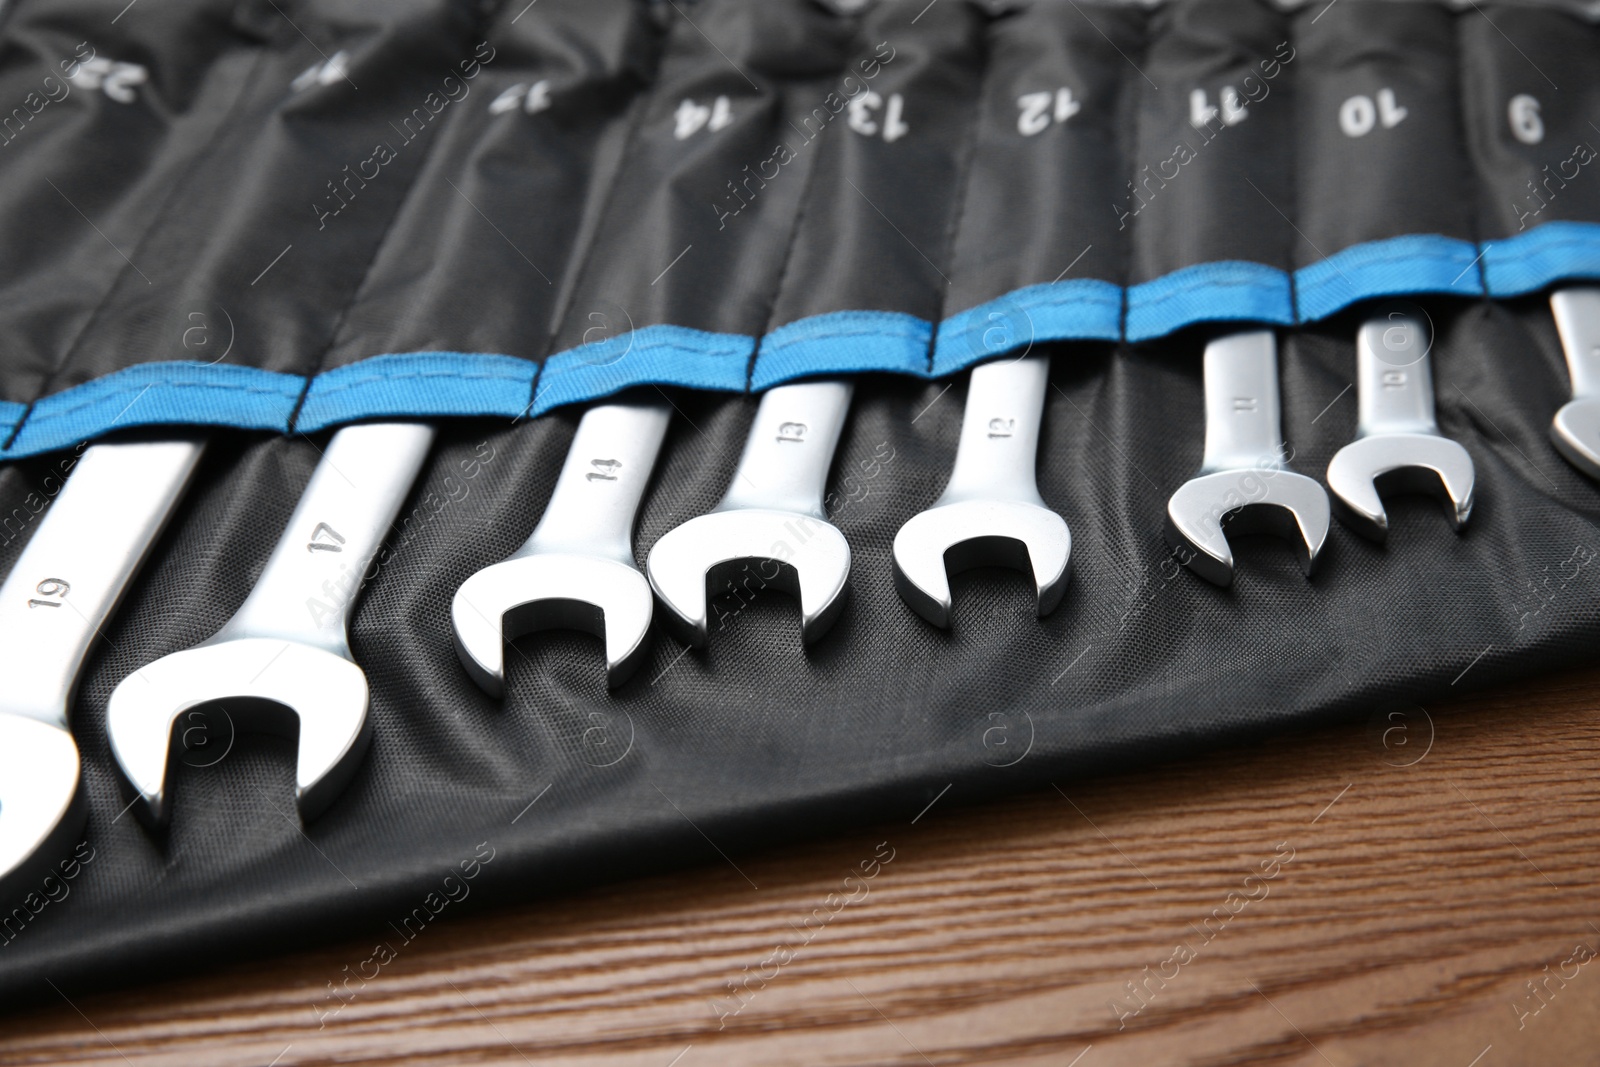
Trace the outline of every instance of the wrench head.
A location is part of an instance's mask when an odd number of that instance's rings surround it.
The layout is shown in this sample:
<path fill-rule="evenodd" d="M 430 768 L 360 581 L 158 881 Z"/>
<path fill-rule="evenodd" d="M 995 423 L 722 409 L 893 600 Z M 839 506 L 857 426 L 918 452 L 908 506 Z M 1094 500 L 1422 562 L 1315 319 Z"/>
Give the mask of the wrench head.
<path fill-rule="evenodd" d="M 1560 409 L 1554 419 L 1551 428 L 1552 442 L 1566 460 L 1589 477 L 1600 480 L 1600 396 L 1572 399 Z"/>
<path fill-rule="evenodd" d="M 368 686 L 361 668 L 336 653 L 291 641 L 264 636 L 217 641 L 170 654 L 126 677 L 113 692 L 108 705 L 108 735 L 118 767 L 133 792 L 136 814 L 155 830 L 166 826 L 172 812 L 165 779 L 174 729 L 183 714 L 204 707 L 221 707 L 239 727 L 298 736 L 296 803 L 303 821 L 320 814 L 350 780 L 370 741 Z"/>
<path fill-rule="evenodd" d="M 59 857 L 68 853 L 84 826 L 87 810 L 80 786 L 80 756 L 70 732 L 59 727 L 22 715 L 0 713 L 0 903 L 10 905 L 46 874 Z"/>
<path fill-rule="evenodd" d="M 1167 541 L 1194 572 L 1217 585 L 1227 587 L 1233 580 L 1234 558 L 1222 525 L 1226 517 L 1230 533 L 1270 533 L 1291 541 L 1303 572 L 1310 578 L 1325 543 L 1331 516 L 1328 495 L 1316 480 L 1286 470 L 1238 469 L 1201 475 L 1185 483 L 1169 500 L 1165 529 Z"/>
<path fill-rule="evenodd" d="M 570 628 L 594 634 L 605 642 L 608 686 L 619 686 L 636 670 L 644 656 L 654 601 L 648 580 L 632 565 L 607 558 L 555 552 L 543 552 L 512 558 L 479 570 L 460 586 L 452 602 L 452 618 L 456 649 L 463 665 L 479 686 L 497 698 L 504 695 L 504 644 L 508 640 L 535 630 Z"/>
<path fill-rule="evenodd" d="M 803 620 L 802 639 L 809 644 L 824 635 L 842 611 L 851 559 L 850 548 L 841 532 L 822 518 L 797 512 L 752 508 L 741 508 L 709 513 L 683 523 L 660 538 L 650 550 L 646 569 L 650 584 L 667 611 L 664 621 L 678 637 L 695 647 L 704 647 L 710 630 L 708 587 L 730 581 L 736 589 L 752 594 L 770 587 L 798 596 Z"/>
<path fill-rule="evenodd" d="M 1454 530 L 1459 532 L 1468 520 L 1474 501 L 1475 468 L 1469 454 L 1458 442 L 1433 433 L 1385 433 L 1360 438 L 1338 450 L 1327 468 L 1327 481 L 1341 520 L 1364 536 L 1381 543 L 1386 539 L 1389 523 L 1379 492 L 1429 494 L 1441 500 Z"/>
<path fill-rule="evenodd" d="M 968 500 L 934 506 L 910 518 L 897 532 L 893 546 L 894 576 L 897 590 L 909 606 L 930 623 L 941 628 L 949 627 L 952 602 L 948 575 L 979 566 L 1005 566 L 1032 574 L 1035 582 L 1037 613 L 1041 618 L 1055 609 L 1063 597 L 1068 580 L 1071 538 L 1063 517 L 1041 505 L 1017 501 L 993 500 Z"/>

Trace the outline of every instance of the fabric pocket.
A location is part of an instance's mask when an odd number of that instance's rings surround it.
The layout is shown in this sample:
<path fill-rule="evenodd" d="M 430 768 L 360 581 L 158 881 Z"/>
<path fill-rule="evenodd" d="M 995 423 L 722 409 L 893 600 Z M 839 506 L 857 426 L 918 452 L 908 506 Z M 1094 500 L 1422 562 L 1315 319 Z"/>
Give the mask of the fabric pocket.
<path fill-rule="evenodd" d="M 124 250 L 129 264 L 57 373 L 52 388 L 89 385 L 37 404 L 18 436 L 18 447 L 63 446 L 121 417 L 130 423 L 195 423 L 286 429 L 301 398 L 433 140 L 464 63 L 476 62 L 474 43 L 481 40 L 475 6 L 464 0 L 410 0 L 376 11 L 353 0 L 326 0 L 311 10 L 284 13 L 300 30 L 281 34 L 201 154 L 172 176 L 159 215 L 138 244 Z M 188 314 L 205 315 L 213 335 L 197 358 Z"/>
<path fill-rule="evenodd" d="M 1473 75 L 1464 82 L 1469 141 L 1476 167 L 1483 238 L 1483 271 L 1490 294 L 1503 297 L 1536 291 L 1558 279 L 1600 275 L 1600 154 L 1600 83 L 1594 76 L 1594 57 L 1600 54 L 1600 26 L 1574 14 L 1527 5 L 1485 4 L 1481 17 L 1464 18 L 1460 39 L 1463 62 Z"/>
<path fill-rule="evenodd" d="M 1230 3 L 1225 0 L 1181 0 L 1158 10 L 1151 19 L 1149 45 L 1143 59 L 1130 182 L 1123 209 L 1132 243 L 1126 338 L 1133 341 L 1150 339 L 1198 320 L 1285 323 L 1293 320 L 1289 281 L 1285 273 L 1294 236 L 1292 171 L 1283 155 L 1293 136 L 1292 67 L 1295 56 L 1285 17 L 1267 5 Z"/>
<path fill-rule="evenodd" d="M 949 278 L 953 230 L 959 218 L 963 178 L 973 145 L 984 57 L 983 34 L 989 15 L 973 4 L 930 5 L 892 0 L 868 9 L 854 66 L 861 76 L 859 93 L 827 104 L 832 118 L 814 150 L 818 155 L 772 317 L 773 329 L 762 341 L 750 385 L 758 389 L 800 374 L 820 374 L 867 367 L 926 375 L 932 360 L 933 326 L 942 316 Z"/>
<path fill-rule="evenodd" d="M 1467 150 L 1459 92 L 1462 79 L 1456 43 L 1459 17 L 1439 6 L 1346 0 L 1325 10 L 1300 12 L 1295 23 L 1296 72 L 1299 95 L 1296 166 L 1298 237 L 1294 246 L 1299 317 L 1319 319 L 1361 299 L 1406 293 L 1440 292 L 1472 297 L 1482 293 L 1475 233 L 1473 173 Z"/>
<path fill-rule="evenodd" d="M 1146 13 L 1139 9 L 1033 3 L 995 20 L 988 35 L 988 75 L 952 264 L 946 317 L 940 325 L 933 373 L 949 373 L 987 356 L 1051 339 L 1119 339 L 1122 327 L 1122 287 L 1128 268 L 1126 192 L 1128 118 L 1139 97 L 1142 77 L 1133 63 L 1143 54 Z"/>
<path fill-rule="evenodd" d="M 425 415 L 478 414 L 524 415 L 530 408 L 538 365 L 555 329 L 560 300 L 581 257 L 584 224 L 604 203 L 630 130 L 630 117 L 656 68 L 660 28 L 646 7 L 624 0 L 545 0 L 537 5 L 506 5 L 489 28 L 475 79 L 462 77 L 464 95 L 445 118 L 438 137 L 341 327 L 323 372 L 311 385 L 297 425 L 307 431 L 349 419 L 354 412 Z"/>
<path fill-rule="evenodd" d="M 540 384 L 536 410 L 644 381 L 729 390 L 744 390 L 757 337 L 765 327 L 803 191 L 818 152 L 805 141 L 819 120 L 814 113 L 845 73 L 851 54 L 851 23 L 808 0 L 790 0 L 754 5 L 738 0 L 713 0 L 672 11 L 662 61 L 592 243 L 587 248 Z"/>
<path fill-rule="evenodd" d="M 7 355 L 0 370 L 0 419 L 7 448 L 29 405 L 44 395 L 118 368 L 137 354 L 99 360 L 78 352 L 79 340 L 120 278 L 147 285 L 141 269 L 155 266 L 137 250 L 177 184 L 190 174 L 266 47 L 266 38 L 231 17 L 236 6 L 224 0 L 191 0 L 162 8 L 151 18 L 115 20 L 119 4 L 80 0 L 46 3 L 22 1 L 7 10 L 0 53 L 0 228 L 8 237 L 0 267 L 0 349 Z M 200 305 L 168 315 L 172 347 L 205 348 L 212 317 Z"/>

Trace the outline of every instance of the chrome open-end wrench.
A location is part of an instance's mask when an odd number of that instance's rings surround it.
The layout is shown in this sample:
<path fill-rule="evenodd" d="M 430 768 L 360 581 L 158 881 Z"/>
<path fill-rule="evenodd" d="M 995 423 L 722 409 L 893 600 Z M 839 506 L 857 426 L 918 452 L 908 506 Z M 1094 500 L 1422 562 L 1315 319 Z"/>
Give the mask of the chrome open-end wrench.
<path fill-rule="evenodd" d="M 201 439 L 100 443 L 85 450 L 0 589 L 0 802 L 0 896 L 8 897 L 58 859 L 82 830 L 87 811 L 80 789 L 80 756 L 68 727 L 68 716 L 84 657 L 162 530 L 192 476 L 204 446 Z"/>
<path fill-rule="evenodd" d="M 1066 590 L 1071 541 L 1066 522 L 1046 505 L 1038 491 L 1035 470 L 1049 371 L 1048 356 L 1031 356 L 984 364 L 972 370 L 954 467 L 946 489 L 933 505 L 906 522 L 898 531 L 892 548 L 896 589 L 911 608 L 935 626 L 948 627 L 952 602 L 948 575 L 977 566 L 1000 565 L 1031 573 L 1035 579 L 1037 614 L 1042 617 L 1056 608 Z"/>
<path fill-rule="evenodd" d="M 630 676 L 644 656 L 653 603 L 651 587 L 636 565 L 632 546 L 635 518 L 670 421 L 671 409 L 666 402 L 638 400 L 597 405 L 583 415 L 544 515 L 525 544 L 506 560 L 481 569 L 460 586 L 452 602 L 452 623 L 459 658 L 476 683 L 492 696 L 504 695 L 504 641 L 539 629 L 572 628 L 595 634 L 605 641 L 608 685 L 615 688 Z"/>
<path fill-rule="evenodd" d="M 1473 506 L 1475 473 L 1471 458 L 1460 444 L 1441 435 L 1436 421 L 1427 324 L 1419 315 L 1398 311 L 1364 322 L 1357 336 L 1357 372 L 1359 419 L 1357 440 L 1339 449 L 1327 468 L 1327 481 L 1341 520 L 1363 535 L 1381 543 L 1386 537 L 1389 523 L 1379 492 L 1430 494 L 1440 498 L 1456 531 L 1464 527 Z"/>
<path fill-rule="evenodd" d="M 1559 410 L 1552 423 L 1551 438 L 1554 445 L 1567 461 L 1591 478 L 1600 479 L 1600 287 L 1570 287 L 1553 292 L 1550 297 L 1551 308 L 1561 339 L 1571 378 L 1572 399 Z"/>
<path fill-rule="evenodd" d="M 126 677 L 113 691 L 107 712 L 112 753 L 132 790 L 140 818 L 158 828 L 171 816 L 166 774 L 174 724 L 187 711 L 222 703 L 237 726 L 298 735 L 297 804 L 303 819 L 317 816 L 351 778 L 369 742 L 367 683 L 348 646 L 348 617 L 364 578 L 426 458 L 434 435 L 432 427 L 414 423 L 373 423 L 347 427 L 334 434 L 254 588 L 238 611 L 212 638 L 192 648 L 170 654 Z"/>
<path fill-rule="evenodd" d="M 1330 506 L 1326 492 L 1317 481 L 1288 470 L 1282 435 L 1275 335 L 1268 329 L 1228 335 L 1209 342 L 1204 353 L 1205 443 L 1201 471 L 1170 497 L 1165 534 L 1181 561 L 1202 577 L 1223 587 L 1231 584 L 1235 561 L 1221 523 L 1227 516 L 1229 533 L 1265 532 L 1284 537 L 1293 543 L 1303 572 L 1310 577 L 1324 545 L 1330 521 Z"/>
<path fill-rule="evenodd" d="M 646 568 L 651 585 L 667 610 L 664 622 L 689 644 L 703 647 L 708 637 L 708 586 L 738 576 L 741 563 L 760 561 L 755 573 L 741 583 L 747 590 L 751 581 L 798 595 L 803 619 L 803 640 L 811 643 L 825 634 L 842 611 L 850 564 L 850 549 L 842 533 L 827 521 L 823 503 L 827 477 L 853 393 L 847 381 L 821 380 L 775 387 L 763 395 L 729 490 L 713 512 L 693 518 L 663 535 L 650 550 Z"/>

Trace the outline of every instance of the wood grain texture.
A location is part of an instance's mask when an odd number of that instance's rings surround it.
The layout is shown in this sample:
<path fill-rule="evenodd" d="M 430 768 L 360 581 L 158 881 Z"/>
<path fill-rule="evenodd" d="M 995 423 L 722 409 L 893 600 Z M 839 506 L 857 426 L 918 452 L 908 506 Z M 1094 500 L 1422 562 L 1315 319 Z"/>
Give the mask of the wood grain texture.
<path fill-rule="evenodd" d="M 357 1063 L 699 1067 L 712 1064 L 804 1065 L 969 1063 L 1101 1067 L 1124 1064 L 1439 1065 L 1458 1067 L 1600 1063 L 1600 964 L 1582 959 L 1600 946 L 1600 670 L 1375 720 L 1202 755 L 1177 763 L 968 808 L 946 795 L 919 817 L 850 836 L 430 927 L 345 1003 L 330 999 L 327 986 L 373 953 L 368 939 L 139 990 L 83 998 L 0 1018 L 0 1064 L 101 1063 L 239 1065 Z"/>

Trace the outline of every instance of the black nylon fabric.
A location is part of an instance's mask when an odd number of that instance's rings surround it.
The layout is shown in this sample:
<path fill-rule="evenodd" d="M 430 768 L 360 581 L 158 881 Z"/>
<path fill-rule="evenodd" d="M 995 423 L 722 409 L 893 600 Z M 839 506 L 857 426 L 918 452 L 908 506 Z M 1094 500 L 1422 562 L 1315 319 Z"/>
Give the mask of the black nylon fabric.
<path fill-rule="evenodd" d="M 106 134 L 31 126 L 1 154 L 0 216 L 18 236 L 0 263 L 12 301 L 0 302 L 0 397 L 21 403 L 140 361 L 194 359 L 162 324 L 189 299 L 236 312 L 234 363 L 304 375 L 391 350 L 491 351 L 527 360 L 655 322 L 755 335 L 805 315 L 864 308 L 935 318 L 1061 273 L 1132 282 L 1222 257 L 1293 267 L 1308 236 L 1325 252 L 1422 227 L 1469 239 L 1514 234 L 1522 218 L 1507 207 L 1578 127 L 1594 88 L 1591 27 L 1552 11 L 1494 8 L 1545 43 L 1536 63 L 1572 89 L 1545 102 L 1543 148 L 1502 134 L 1506 92 L 1545 94 L 1489 31 L 1429 6 L 1340 0 L 1308 47 L 1311 11 L 1193 0 L 1154 9 L 882 3 L 853 16 L 817 4 L 443 3 L 289 5 L 195 3 L 159 26 L 105 32 L 105 55 L 147 56 L 154 101 L 191 101 Z M 772 590 L 717 602 L 710 647 L 691 653 L 661 636 L 631 682 L 608 694 L 596 639 L 565 632 L 516 642 L 503 705 L 474 688 L 451 649 L 447 604 L 462 580 L 520 545 L 542 512 L 579 415 L 448 421 L 352 621 L 352 647 L 372 686 L 373 748 L 346 792 L 303 833 L 293 813 L 293 743 L 233 732 L 225 714 L 180 723 L 171 835 L 154 840 L 125 811 L 104 732 L 113 687 L 151 660 L 210 637 L 247 595 L 327 439 L 217 431 L 196 482 L 86 667 L 73 718 L 90 806 L 85 862 L 63 898 L 0 923 L 0 990 L 13 1002 L 182 971 L 327 937 L 370 937 L 400 953 L 419 920 L 754 848 L 843 825 L 912 816 L 948 787 L 951 804 L 1593 660 L 1600 629 L 1600 492 L 1552 452 L 1546 431 L 1569 386 L 1544 299 L 1494 303 L 1428 299 L 1440 424 L 1477 462 L 1479 499 L 1468 531 L 1453 535 L 1431 501 L 1393 500 L 1387 549 L 1335 527 L 1317 579 L 1306 581 L 1281 543 L 1240 538 L 1237 584 L 1220 591 L 1178 567 L 1159 533 L 1168 496 L 1198 467 L 1202 438 L 1199 328 L 1148 345 L 1039 344 L 1054 361 L 1038 470 L 1041 493 L 1073 529 L 1073 579 L 1062 607 L 1039 621 L 1021 574 L 983 570 L 957 576 L 954 630 L 928 628 L 894 594 L 889 553 L 895 530 L 941 492 L 955 448 L 965 383 L 862 376 L 830 478 L 829 511 L 855 553 L 848 603 L 827 639 L 803 649 L 793 600 Z M 640 563 L 663 532 L 714 505 L 728 485 L 756 400 L 669 388 L 676 412 L 634 545 Z M 1284 425 L 1295 469 L 1316 476 L 1355 432 L 1353 313 L 1280 333 Z M 115 10 L 21 2 L 7 16 L 0 90 L 21 93 Z M 1411 122 L 1442 115 L 1441 161 L 1339 131 L 1343 79 L 1355 68 L 1394 86 Z M 0 567 L 14 561 L 71 462 L 63 452 L 0 467 Z M 1128 221 L 1129 181 L 1193 135 L 1191 81 L 1209 106 L 1251 108 Z M 370 126 L 398 122 L 473 57 L 472 92 L 417 121 L 377 178 L 345 185 Z M 875 59 L 876 108 L 817 118 L 819 95 Z M 997 134 L 1056 110 L 1061 87 L 1106 109 L 1039 132 L 1028 156 Z M 1570 179 L 1539 216 L 1596 221 L 1600 204 Z M 744 183 L 783 126 L 803 148 L 765 185 Z M 87 199 L 106 233 L 85 238 L 70 205 Z M 1417 37 L 1415 69 L 1393 63 L 1393 35 Z M 345 76 L 360 87 L 355 114 L 329 100 Z M 890 137 L 895 94 L 917 136 Z M 1277 55 L 1270 96 L 1246 93 Z M 43 177 L 78 174 L 58 204 Z M 339 1007 L 325 997 L 307 1005 L 308 1022 Z M 709 136 L 723 96 L 732 122 Z M 42 239 L 72 222 L 70 244 Z"/>
<path fill-rule="evenodd" d="M 228 358 L 248 366 L 308 375 L 319 369 L 340 316 L 350 302 L 416 173 L 437 139 L 438 125 L 422 102 L 441 80 L 438 71 L 472 59 L 481 26 L 477 14 L 465 0 L 404 0 L 376 9 L 358 0 L 316 6 L 310 30 L 326 40 L 348 42 L 343 76 L 285 96 L 281 89 L 317 63 L 332 61 L 327 50 L 288 27 L 299 43 L 268 53 L 235 114 L 207 147 L 206 159 L 185 175 L 144 238 L 129 253 L 130 263 L 91 329 L 87 329 L 57 379 L 60 384 L 85 380 L 109 366 L 158 359 L 194 359 L 171 324 L 173 304 L 225 309 L 234 347 Z M 370 129 L 384 126 L 392 156 L 371 182 L 350 173 L 376 149 L 366 143 Z M 333 97 L 346 77 L 358 91 Z M 415 107 L 396 108 L 396 101 L 416 101 Z"/>
<path fill-rule="evenodd" d="M 1544 9 L 1515 6 L 1495 11 L 1493 23 L 1462 22 L 1459 37 L 1470 78 L 1464 78 L 1465 135 L 1477 159 L 1477 172 L 1483 177 L 1480 232 L 1489 237 L 1518 233 L 1542 221 L 1557 219 L 1594 219 L 1600 211 L 1600 184 L 1573 180 L 1584 168 L 1573 159 L 1576 146 L 1600 144 L 1592 139 L 1600 107 L 1600 86 L 1586 75 L 1593 67 L 1585 58 L 1600 49 L 1600 25 Z M 1520 97 L 1538 102 L 1535 121 L 1524 106 L 1514 127 L 1507 102 Z"/>
<path fill-rule="evenodd" d="M 493 856 L 455 912 L 682 863 L 723 863 L 701 832 L 729 853 L 853 823 L 912 816 L 950 784 L 949 803 L 1145 762 L 1221 741 L 1469 690 L 1493 682 L 1593 660 L 1600 629 L 1600 493 L 1549 450 L 1544 420 L 1564 396 L 1564 367 L 1543 303 L 1431 305 L 1441 426 L 1473 454 L 1481 495 L 1467 532 L 1453 535 L 1432 500 L 1393 499 L 1391 544 L 1376 548 L 1336 524 L 1318 577 L 1307 582 L 1281 542 L 1240 538 L 1237 584 L 1217 590 L 1177 566 L 1159 534 L 1165 498 L 1193 472 L 1202 438 L 1198 335 L 1151 347 L 1057 347 L 1039 467 L 1040 491 L 1074 531 L 1074 572 L 1064 604 L 1040 621 L 1020 574 L 979 570 L 957 577 L 954 629 L 928 628 L 893 593 L 889 552 L 894 531 L 942 488 L 959 427 L 963 389 L 882 377 L 862 380 L 831 479 L 832 515 L 855 553 L 848 603 L 828 638 L 803 650 L 794 601 L 773 591 L 719 603 L 709 648 L 692 653 L 660 636 L 635 679 L 607 695 L 598 640 L 570 632 L 528 636 L 507 651 L 509 696 L 502 707 L 479 692 L 457 664 L 448 633 L 448 600 L 462 579 L 517 547 L 541 512 L 575 423 L 561 414 L 509 429 L 474 420 L 448 424 L 353 620 L 352 645 L 372 684 L 373 749 L 345 794 L 302 836 L 292 812 L 293 744 L 280 738 L 232 733 L 219 715 L 184 725 L 192 748 L 175 753 L 171 837 L 158 843 L 126 816 L 104 735 L 105 702 L 114 685 L 141 665 L 209 636 L 245 597 L 324 442 L 231 434 L 213 445 L 196 484 L 89 665 L 74 716 L 91 808 L 86 839 L 95 854 L 69 888 L 0 948 L 0 990 L 15 1000 L 83 990 L 336 936 L 405 946 L 395 928 L 486 842 Z M 677 391 L 678 417 L 642 514 L 637 559 L 672 525 L 713 505 L 725 488 L 755 401 Z M 1284 416 L 1297 470 L 1317 474 L 1354 431 L 1353 398 L 1333 402 L 1353 374 L 1353 318 L 1284 335 Z M 59 456 L 6 467 L 0 485 L 8 513 L 30 491 L 45 500 Z M 29 529 L 8 524 L 7 563 Z"/>
<path fill-rule="evenodd" d="M 914 5 L 884 4 L 868 8 L 855 67 L 886 59 L 870 84 L 879 106 L 834 120 L 816 151 L 818 158 L 771 321 L 777 327 L 809 315 L 865 308 L 939 319 L 944 287 L 940 264 L 946 262 L 960 206 L 984 62 L 984 12 L 974 4 L 935 7 L 919 18 Z M 919 136 L 910 138 L 906 100 L 927 102 L 917 115 Z"/>
<path fill-rule="evenodd" d="M 25 403 L 140 362 L 225 358 L 205 347 L 225 343 L 232 363 L 298 374 L 313 374 L 438 129 L 426 110 L 411 126 L 394 101 L 420 102 L 459 61 L 471 61 L 482 15 L 464 0 L 407 0 L 374 6 L 356 0 L 319 2 L 300 29 L 269 2 L 193 3 L 124 40 L 112 20 L 118 5 L 84 0 L 74 22 L 53 6 L 20 4 L 8 13 L 6 40 L 46 38 L 45 28 L 65 23 L 11 69 L 17 99 L 79 53 L 69 42 L 81 28 L 93 59 L 142 69 L 118 100 L 107 85 L 74 90 L 91 104 L 91 130 L 43 113 L 11 145 L 0 211 L 17 246 L 51 251 L 57 231 L 75 234 L 87 266 L 22 256 L 15 274 L 41 287 L 60 277 L 71 287 L 42 299 L 23 298 L 0 313 L 0 342 L 5 344 L 4 396 Z M 334 101 L 327 85 L 311 79 L 286 98 L 283 89 L 332 56 L 314 40 L 346 42 L 335 84 L 367 82 L 367 90 Z M 368 130 L 397 120 L 394 157 L 370 184 L 348 172 L 366 156 Z M 264 270 L 299 244 L 304 254 L 278 270 Z M 32 360 L 42 329 L 49 354 Z M 191 322 L 207 322 L 206 341 L 188 328 Z"/>
<path fill-rule="evenodd" d="M 1134 174 L 1136 214 L 1131 225 L 1132 282 L 1145 282 L 1175 270 L 1218 260 L 1243 260 L 1283 267 L 1293 230 L 1283 206 L 1292 195 L 1293 168 L 1284 148 L 1294 145 L 1293 69 L 1278 67 L 1279 77 L 1268 81 L 1261 64 L 1279 63 L 1293 53 L 1287 16 L 1265 5 L 1240 7 L 1223 0 L 1202 1 L 1155 11 L 1142 65 L 1151 81 L 1141 85 L 1130 169 Z M 1161 86 L 1195 85 L 1189 93 L 1159 90 Z M 1268 93 L 1258 104 L 1251 101 L 1253 85 Z"/>
<path fill-rule="evenodd" d="M 931 321 L 1063 277 L 1133 285 L 1221 260 L 1300 268 L 1359 244 L 1414 233 L 1493 243 L 1542 222 L 1600 220 L 1600 183 L 1585 181 L 1600 87 L 1589 62 L 1600 28 L 1560 8 L 1498 3 L 1468 12 L 1408 0 L 1361 0 L 1285 11 L 1254 0 L 1183 0 L 1150 8 L 1057 2 L 920 4 L 887 0 L 847 12 L 809 0 L 706 0 L 686 6 L 631 0 L 548 0 L 531 8 L 456 0 L 185 1 L 152 20 L 117 19 L 116 0 L 17 1 L 0 29 L 0 99 L 17 99 L 0 151 L 0 216 L 17 251 L 0 268 L 0 400 L 25 405 L 135 365 L 202 361 L 307 376 L 389 352 L 498 353 L 536 363 L 547 355 L 658 324 L 747 339 L 730 358 L 753 358 L 762 332 L 828 312 L 882 311 Z M 726 388 L 738 376 L 691 367 L 663 379 Z M 88 80 L 65 77 L 87 54 L 106 69 Z M 293 426 L 293 396 L 280 415 L 241 424 Z M 40 93 L 67 95 L 29 114 Z"/>
<path fill-rule="evenodd" d="M 987 77 L 962 214 L 951 261 L 948 309 L 964 311 L 1024 287 L 1068 277 L 1129 281 L 1127 229 L 1132 174 L 1129 149 L 1137 103 L 1145 83 L 1128 57 L 1143 56 L 1146 13 L 1134 8 L 1095 10 L 1091 19 L 1068 4 L 1031 5 L 993 23 L 989 35 Z"/>
<path fill-rule="evenodd" d="M 811 4 L 750 5 L 739 0 L 710 0 L 695 7 L 693 18 L 673 18 L 660 47 L 660 66 L 650 90 L 638 101 L 629 140 L 582 264 L 573 270 L 571 302 L 551 345 L 557 351 L 612 338 L 634 327 L 664 322 L 692 329 L 754 335 L 765 327 L 813 154 L 805 152 L 769 183 L 758 172 L 779 139 L 807 118 L 801 102 L 822 96 L 850 58 L 851 39 L 844 21 Z M 719 44 L 695 28 L 703 21 L 718 28 Z"/>
<path fill-rule="evenodd" d="M 1461 108 L 1457 19 L 1441 8 L 1359 0 L 1346 11 L 1341 3 L 1318 20 L 1316 33 L 1301 31 L 1297 72 L 1300 92 L 1295 171 L 1297 188 L 1296 213 L 1303 239 L 1294 241 L 1296 267 L 1324 258 L 1317 250 L 1420 232 L 1477 240 L 1469 150 Z M 1329 127 L 1336 127 L 1342 136 L 1329 138 Z"/>
<path fill-rule="evenodd" d="M 0 99 L 16 101 L 24 119 L 8 114 L 2 159 L 6 177 L 0 197 L 0 225 L 9 238 L 0 265 L 0 286 L 9 298 L 0 304 L 0 343 L 6 353 L 0 385 L 4 398 L 26 403 L 63 384 L 57 374 L 128 263 L 112 250 L 135 247 L 146 233 L 162 201 L 205 151 L 261 54 L 263 41 L 242 24 L 242 7 L 224 0 L 168 5 L 155 20 L 111 25 L 112 5 L 84 0 L 19 11 L 9 8 L 0 47 Z M 110 90 L 90 90 L 73 81 L 85 62 L 126 64 Z M 121 365 L 114 361 L 95 370 L 100 374 Z M 80 223 L 92 215 L 99 230 Z"/>
<path fill-rule="evenodd" d="M 493 19 L 484 40 L 493 61 L 481 67 L 466 96 L 441 117 L 438 148 L 428 157 L 329 353 L 328 366 L 343 366 L 379 352 L 434 351 L 500 352 L 536 360 L 546 354 L 568 280 L 611 189 L 633 124 L 629 115 L 659 62 L 662 27 L 649 8 L 636 4 L 540 4 Z M 610 302 L 584 310 L 611 314 L 599 323 L 581 315 L 584 327 L 613 336 L 624 318 Z"/>

